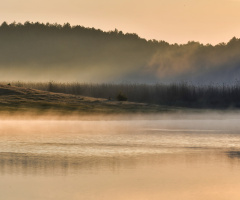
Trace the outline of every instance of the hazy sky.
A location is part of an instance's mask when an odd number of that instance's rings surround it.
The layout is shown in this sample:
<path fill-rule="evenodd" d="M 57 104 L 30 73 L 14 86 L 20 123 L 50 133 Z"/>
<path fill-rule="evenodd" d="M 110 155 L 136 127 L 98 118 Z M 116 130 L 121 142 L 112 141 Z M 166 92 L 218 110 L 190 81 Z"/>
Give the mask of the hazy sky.
<path fill-rule="evenodd" d="M 115 29 L 122 30 L 124 33 L 129 32 L 133 32 L 144 38 L 151 39 L 164 40 L 171 43 L 185 43 L 190 40 L 199 41 L 203 43 L 210 43 L 215 44 L 221 42 L 226 42 L 234 36 L 240 37 L 240 0 L 139 0 L 49 0 L 0 0 L 0 18 L 2 21 L 13 22 L 35 21 L 44 22 L 59 23 L 70 22 L 71 25 L 82 25 L 88 27 L 92 27 L 99 28 L 106 31 Z"/>

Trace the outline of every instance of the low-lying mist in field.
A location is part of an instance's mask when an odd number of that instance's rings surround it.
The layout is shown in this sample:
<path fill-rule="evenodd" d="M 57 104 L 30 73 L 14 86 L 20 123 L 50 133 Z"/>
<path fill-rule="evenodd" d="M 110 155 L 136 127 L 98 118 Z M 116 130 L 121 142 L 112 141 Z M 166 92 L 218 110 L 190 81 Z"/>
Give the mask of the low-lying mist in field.
<path fill-rule="evenodd" d="M 70 26 L 70 24 L 58 25 L 60 24 L 47 24 L 27 22 L 23 24 L 19 23 L 15 23 L 7 24 L 5 21 L 0 27 L 0 79 L 6 81 L 10 80 L 43 81 L 53 80 L 63 82 L 76 81 L 100 83 L 108 82 L 121 82 L 154 83 L 160 82 L 169 83 L 179 81 L 190 81 L 195 84 L 216 82 L 220 83 L 224 82 L 230 84 L 234 84 L 235 80 L 239 79 L 240 71 L 239 67 L 240 59 L 239 49 L 240 43 L 240 38 L 233 37 L 228 43 L 222 43 L 215 45 L 204 45 L 198 42 L 190 41 L 186 44 L 170 44 L 166 41 L 148 40 L 141 38 L 136 34 L 132 33 L 124 33 L 118 30 L 106 32 L 92 28 L 87 28 L 80 26 Z"/>

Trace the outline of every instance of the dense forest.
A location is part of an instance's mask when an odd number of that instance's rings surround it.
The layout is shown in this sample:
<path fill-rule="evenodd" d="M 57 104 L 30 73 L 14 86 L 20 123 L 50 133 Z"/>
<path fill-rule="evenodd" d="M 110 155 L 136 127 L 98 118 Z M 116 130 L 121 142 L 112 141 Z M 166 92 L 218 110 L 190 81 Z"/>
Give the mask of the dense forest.
<path fill-rule="evenodd" d="M 147 83 L 191 82 L 192 84 L 219 83 L 231 84 L 239 80 L 240 70 L 240 39 L 234 37 L 227 43 L 221 43 L 217 45 L 204 45 L 197 42 L 191 41 L 186 44 L 170 44 L 164 41 L 150 40 L 146 40 L 133 33 L 124 33 L 117 30 L 106 32 L 92 28 L 88 28 L 80 26 L 72 26 L 67 23 L 63 25 L 26 22 L 24 24 L 18 23 L 14 23 L 8 24 L 4 21 L 0 27 L 0 80 L 5 81 L 19 80 L 22 81 L 52 81 L 73 82 L 73 81 L 93 83 L 113 82 L 128 83 Z"/>

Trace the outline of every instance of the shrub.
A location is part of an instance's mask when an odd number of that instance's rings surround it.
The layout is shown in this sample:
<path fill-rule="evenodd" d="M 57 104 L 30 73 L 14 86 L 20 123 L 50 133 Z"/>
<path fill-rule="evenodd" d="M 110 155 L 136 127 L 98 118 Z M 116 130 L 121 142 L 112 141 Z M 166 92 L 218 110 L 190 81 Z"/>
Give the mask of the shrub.
<path fill-rule="evenodd" d="M 116 96 L 118 97 L 116 97 L 118 101 L 127 101 L 127 99 L 128 99 L 126 95 L 121 92 Z"/>

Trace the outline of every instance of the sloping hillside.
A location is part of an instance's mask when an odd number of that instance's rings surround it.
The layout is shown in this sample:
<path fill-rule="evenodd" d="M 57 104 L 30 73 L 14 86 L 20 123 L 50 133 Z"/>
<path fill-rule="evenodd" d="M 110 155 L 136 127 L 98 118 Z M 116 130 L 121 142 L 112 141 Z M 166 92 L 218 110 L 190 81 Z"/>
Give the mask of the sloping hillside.
<path fill-rule="evenodd" d="M 49 92 L 38 90 L 20 87 L 11 86 L 7 85 L 0 85 L 0 112 L 8 112 L 12 113 L 19 112 L 34 112 L 38 113 L 51 112 L 58 114 L 95 114 L 93 113 L 105 114 L 138 113 L 154 113 L 171 110 L 169 108 L 160 106 L 129 102 L 124 102 L 114 101 L 106 99 L 100 98 L 94 98 L 76 95 L 72 95 L 66 94 Z"/>
<path fill-rule="evenodd" d="M 0 27 L 0 81 L 41 81 L 76 82 L 98 83 L 109 82 L 151 83 L 162 82 L 167 83 L 171 82 L 188 81 L 196 84 L 201 83 L 232 83 L 239 80 L 240 72 L 240 39 L 233 37 L 227 44 L 223 43 L 216 45 L 204 45 L 197 42 L 189 42 L 186 44 L 170 44 L 164 41 L 148 40 L 139 37 L 137 34 L 124 33 L 118 30 L 106 32 L 92 28 L 88 28 L 80 26 L 70 26 L 70 24 L 61 25 L 55 24 L 44 24 L 27 22 L 23 24 L 12 23 L 12 24 L 3 23 Z"/>

